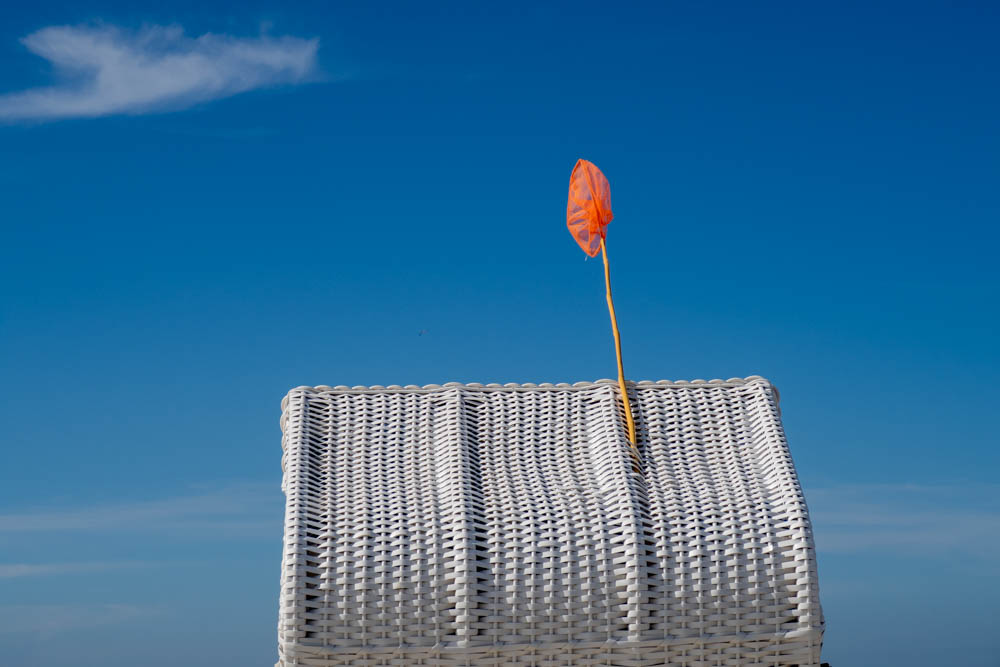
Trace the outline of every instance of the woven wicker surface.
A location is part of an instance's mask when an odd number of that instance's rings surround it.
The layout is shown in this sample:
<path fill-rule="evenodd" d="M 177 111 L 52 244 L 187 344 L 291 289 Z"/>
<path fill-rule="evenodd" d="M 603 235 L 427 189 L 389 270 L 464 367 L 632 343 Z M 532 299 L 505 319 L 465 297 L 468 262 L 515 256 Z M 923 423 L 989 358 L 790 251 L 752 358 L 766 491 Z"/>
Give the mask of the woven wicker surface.
<path fill-rule="evenodd" d="M 630 386 L 642 458 L 641 474 L 632 468 L 617 388 L 613 381 L 567 385 L 432 385 L 425 387 L 298 387 L 283 400 L 283 488 L 287 497 L 280 602 L 278 665 L 537 665 L 818 666 L 823 628 L 810 523 L 782 429 L 775 391 L 765 379 L 753 377 L 723 381 L 637 383 Z"/>

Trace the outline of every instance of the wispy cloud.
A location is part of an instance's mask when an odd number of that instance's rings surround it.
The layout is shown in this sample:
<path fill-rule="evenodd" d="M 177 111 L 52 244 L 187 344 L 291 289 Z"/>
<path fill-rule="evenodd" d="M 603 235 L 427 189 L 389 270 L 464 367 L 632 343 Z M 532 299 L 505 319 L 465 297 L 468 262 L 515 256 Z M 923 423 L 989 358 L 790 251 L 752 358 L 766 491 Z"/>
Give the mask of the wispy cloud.
<path fill-rule="evenodd" d="M 157 500 L 146 500 L 61 510 L 24 511 L 0 514 L 0 533 L 103 532 L 151 532 L 195 538 L 229 539 L 243 537 L 280 538 L 283 501 L 277 484 L 246 483 L 224 487 L 210 492 L 192 494 Z"/>
<path fill-rule="evenodd" d="M 156 563 L 129 561 L 131 562 L 89 562 L 67 563 L 29 564 L 0 564 L 0 579 L 6 579 L 37 576 L 53 576 L 108 571 L 119 571 L 125 569 L 141 568 L 157 565 Z"/>
<path fill-rule="evenodd" d="M 155 609 L 129 604 L 113 604 L 67 605 L 63 604 L 13 605 L 0 605 L 0 633 L 7 634 L 52 636 L 66 631 L 92 628 L 118 624 L 156 613 Z"/>
<path fill-rule="evenodd" d="M 948 485 L 850 485 L 805 490 L 820 552 L 845 553 L 879 551 L 892 551 L 914 555 L 961 554 L 976 558 L 1000 558 L 1000 485 L 992 484 Z"/>
<path fill-rule="evenodd" d="M 60 79 L 56 85 L 0 95 L 0 120 L 46 120 L 75 117 L 95 117 L 116 114 L 136 114 L 182 109 L 201 102 L 230 96 L 262 87 L 307 81 L 316 74 L 318 40 L 288 36 L 244 38 L 208 33 L 196 38 L 188 37 L 180 26 L 149 26 L 137 31 L 130 31 L 107 25 L 46 27 L 20 40 L 29 50 L 51 62 Z"/>

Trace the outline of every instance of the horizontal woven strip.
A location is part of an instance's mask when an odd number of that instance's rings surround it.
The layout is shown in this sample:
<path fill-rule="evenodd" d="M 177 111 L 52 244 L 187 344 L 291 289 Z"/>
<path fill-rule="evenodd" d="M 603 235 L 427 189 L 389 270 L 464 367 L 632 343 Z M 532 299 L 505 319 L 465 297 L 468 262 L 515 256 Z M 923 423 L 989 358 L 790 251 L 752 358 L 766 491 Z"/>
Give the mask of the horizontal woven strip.
<path fill-rule="evenodd" d="M 743 380 L 641 383 L 630 385 L 642 461 L 640 472 L 632 467 L 617 387 L 610 381 L 569 385 L 431 385 L 424 387 L 299 387 L 283 400 L 283 487 L 287 498 L 280 603 L 278 665 L 676 665 L 686 667 L 734 665 L 818 666 L 823 627 L 809 518 L 781 427 L 775 391 L 765 379 L 754 377 Z"/>

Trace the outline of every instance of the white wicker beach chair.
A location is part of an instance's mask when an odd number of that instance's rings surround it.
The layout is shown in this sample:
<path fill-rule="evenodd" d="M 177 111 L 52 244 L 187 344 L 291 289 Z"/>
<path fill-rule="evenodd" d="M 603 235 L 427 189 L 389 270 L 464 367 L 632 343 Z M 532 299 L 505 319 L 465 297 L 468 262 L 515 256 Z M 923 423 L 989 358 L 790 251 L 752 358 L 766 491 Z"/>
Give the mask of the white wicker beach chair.
<path fill-rule="evenodd" d="M 641 471 L 633 468 L 616 383 L 359 387 L 298 387 L 283 400 L 283 488 L 287 496 L 280 598 L 278 666 L 387 665 L 569 665 L 715 667 L 819 665 L 823 626 L 809 517 L 783 433 L 774 388 L 760 377 L 745 380 L 639 383 L 629 386 L 638 426 Z"/>

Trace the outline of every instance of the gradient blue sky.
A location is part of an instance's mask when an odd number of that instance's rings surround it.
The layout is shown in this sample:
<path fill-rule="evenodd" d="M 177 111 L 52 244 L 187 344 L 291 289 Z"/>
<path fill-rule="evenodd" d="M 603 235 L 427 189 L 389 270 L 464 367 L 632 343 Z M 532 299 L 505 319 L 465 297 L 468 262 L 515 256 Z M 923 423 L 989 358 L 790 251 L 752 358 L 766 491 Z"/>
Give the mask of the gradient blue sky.
<path fill-rule="evenodd" d="M 52 120 L 23 111 L 21 98 L 0 95 L 0 115 L 21 113 L 0 125 L 0 403 L 0 656 L 11 667 L 262 666 L 274 664 L 281 522 L 279 400 L 294 385 L 590 380 L 616 373 L 599 261 L 586 261 L 564 228 L 566 184 L 577 157 L 599 164 L 611 182 L 615 215 L 608 237 L 628 375 L 633 379 L 683 379 L 765 375 L 779 386 L 790 445 L 813 513 L 828 630 L 824 657 L 835 666 L 1000 666 L 1000 486 L 997 225 L 1000 208 L 1000 12 L 994 3 L 565 3 L 280 4 L 239 2 L 5 4 L 0 10 L 0 94 L 58 84 L 71 98 L 109 106 L 99 117 Z M 318 51 L 300 61 L 306 75 L 264 74 L 243 62 L 206 63 L 248 91 L 174 82 L 175 70 L 155 66 L 119 86 L 114 100 L 69 81 L 19 39 L 62 24 L 73 30 L 42 34 L 55 49 L 67 35 L 105 34 L 126 43 L 151 26 L 181 25 L 190 38 L 210 32 L 264 45 L 282 36 L 318 40 Z M 128 95 L 162 83 L 181 92 L 137 110 Z"/>

